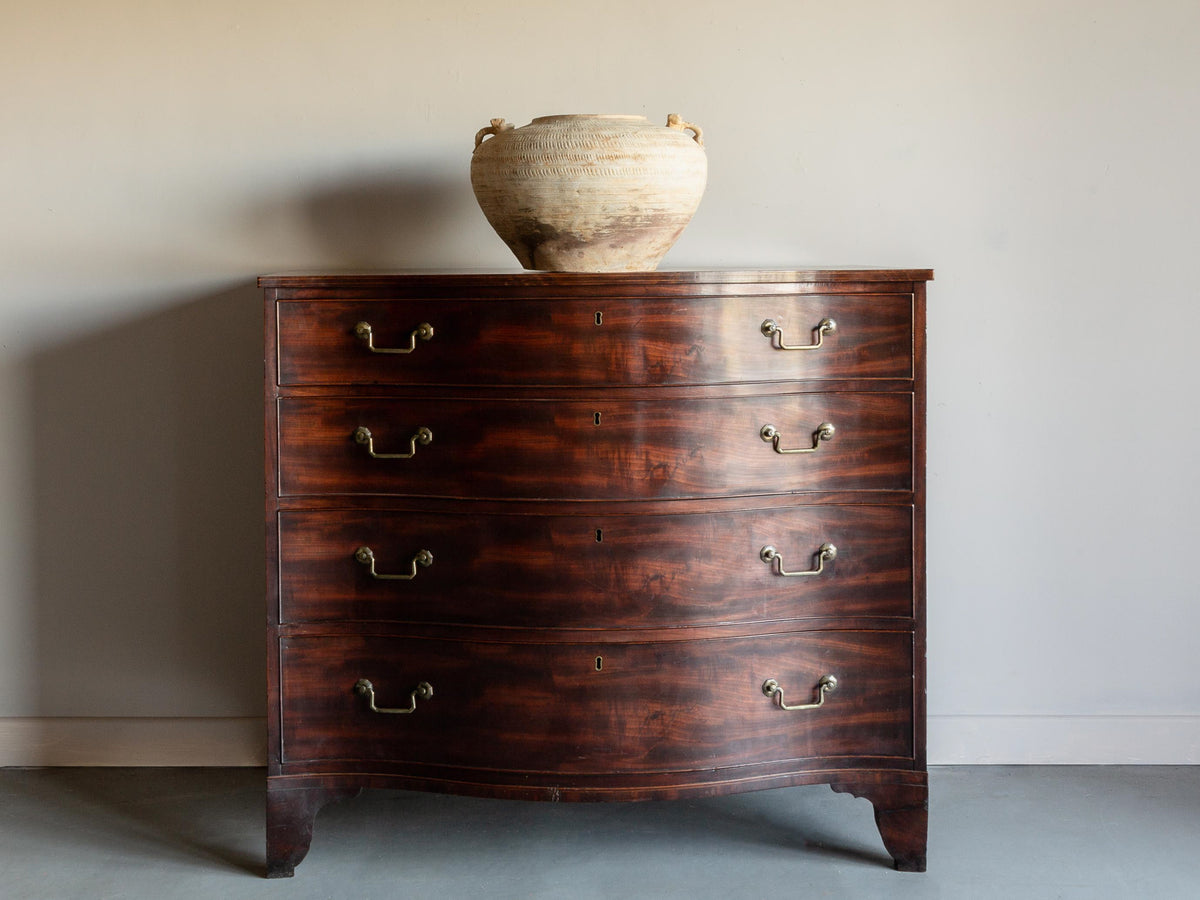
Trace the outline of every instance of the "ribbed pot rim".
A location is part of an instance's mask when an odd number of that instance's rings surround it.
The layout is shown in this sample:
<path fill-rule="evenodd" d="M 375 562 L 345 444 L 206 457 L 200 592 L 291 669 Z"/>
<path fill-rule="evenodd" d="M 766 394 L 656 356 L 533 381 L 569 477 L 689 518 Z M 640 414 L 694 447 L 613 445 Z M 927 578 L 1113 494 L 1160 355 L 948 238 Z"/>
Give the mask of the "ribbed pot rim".
<path fill-rule="evenodd" d="M 577 120 L 597 120 L 637 122 L 649 122 L 648 117 L 639 115 L 613 114 L 560 114 L 533 118 L 530 124 L 550 123 L 555 122 Z"/>

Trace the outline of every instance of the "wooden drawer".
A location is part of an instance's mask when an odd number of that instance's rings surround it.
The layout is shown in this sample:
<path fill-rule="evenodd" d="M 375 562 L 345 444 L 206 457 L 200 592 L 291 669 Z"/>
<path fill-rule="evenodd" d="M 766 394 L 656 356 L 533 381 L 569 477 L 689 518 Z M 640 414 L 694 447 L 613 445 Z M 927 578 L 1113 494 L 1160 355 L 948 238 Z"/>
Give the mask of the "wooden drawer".
<path fill-rule="evenodd" d="M 660 499 L 814 491 L 909 491 L 912 486 L 913 397 L 910 393 L 836 392 L 688 400 L 420 400 L 283 398 L 279 402 L 279 491 L 282 496 L 313 494 L 385 494 L 428 497 L 564 499 Z M 833 424 L 832 439 L 817 440 L 820 425 Z M 412 454 L 410 458 L 371 458 L 373 452 Z M 776 441 L 762 438 L 766 425 L 777 430 Z M 370 432 L 370 444 L 355 440 L 361 428 Z M 416 441 L 422 428 L 429 431 L 429 444 Z M 779 453 L 778 449 L 813 452 Z"/>
<path fill-rule="evenodd" d="M 913 299 L 911 293 L 844 295 L 801 294 L 734 298 L 688 298 L 505 300 L 349 300 L 291 301 L 277 304 L 279 384 L 533 385 L 566 386 L 691 384 L 846 378 L 912 378 Z M 355 330 L 362 321 L 370 325 L 372 342 L 381 349 L 413 349 L 409 354 L 374 353 Z M 829 318 L 836 324 L 815 350 L 783 350 L 778 345 L 808 345 L 818 342 L 821 321 Z M 433 327 L 430 339 L 412 335 L 423 323 Z M 779 333 L 771 336 L 762 328 L 769 319 L 778 325 Z"/>
<path fill-rule="evenodd" d="M 293 511 L 279 513 L 280 617 L 284 623 L 376 621 L 556 628 L 644 628 L 741 623 L 816 617 L 913 616 L 912 506 L 815 506 L 729 512 L 658 515 L 491 515 L 423 512 L 418 509 Z M 415 557 L 424 550 L 431 554 L 431 565 L 418 565 Z M 762 559 L 762 549 L 775 546 L 779 560 Z M 835 557 L 822 561 L 820 547 L 832 544 Z M 781 571 L 819 570 L 819 574 L 784 576 Z"/>
<path fill-rule="evenodd" d="M 809 760 L 854 757 L 911 759 L 913 752 L 913 633 L 860 631 L 787 634 L 711 640 L 618 644 L 482 642 L 363 636 L 286 637 L 281 639 L 282 750 L 284 763 L 321 760 L 383 760 L 496 770 L 618 774 L 704 769 L 792 759 Z M 838 683 L 819 709 L 786 711 L 763 692 L 764 681 L 776 679 L 788 704 L 813 703 L 824 675 L 835 675 Z M 432 685 L 433 697 L 415 700 L 415 711 L 406 715 L 374 713 L 355 687 L 361 678 L 371 681 L 379 708 L 406 708 L 421 681 Z"/>

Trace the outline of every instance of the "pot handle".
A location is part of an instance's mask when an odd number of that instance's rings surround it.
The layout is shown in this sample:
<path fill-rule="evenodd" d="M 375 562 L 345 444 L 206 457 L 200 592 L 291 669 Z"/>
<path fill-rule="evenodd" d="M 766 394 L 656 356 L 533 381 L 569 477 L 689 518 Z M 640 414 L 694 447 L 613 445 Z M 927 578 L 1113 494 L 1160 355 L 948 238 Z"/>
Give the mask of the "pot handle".
<path fill-rule="evenodd" d="M 490 126 L 479 130 L 475 137 L 475 149 L 478 149 L 487 135 L 495 135 L 505 131 L 511 130 L 515 127 L 507 122 L 502 118 L 492 118 Z"/>
<path fill-rule="evenodd" d="M 697 144 L 702 147 L 704 146 L 702 130 L 699 126 L 689 122 L 684 121 L 680 115 L 672 113 L 668 115 L 667 126 L 678 130 L 689 130 L 694 132 L 694 139 Z"/>

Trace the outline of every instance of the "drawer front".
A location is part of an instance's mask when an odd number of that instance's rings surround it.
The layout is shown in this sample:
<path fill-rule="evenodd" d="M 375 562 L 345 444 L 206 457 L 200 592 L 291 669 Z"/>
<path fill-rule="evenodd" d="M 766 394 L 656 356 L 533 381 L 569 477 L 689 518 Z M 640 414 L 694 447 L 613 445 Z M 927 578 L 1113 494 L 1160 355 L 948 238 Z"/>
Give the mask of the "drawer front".
<path fill-rule="evenodd" d="M 660 499 L 836 490 L 905 491 L 912 489 L 912 394 L 840 392 L 694 400 L 597 401 L 515 400 L 475 401 L 460 400 L 288 399 L 279 400 L 279 477 L 281 494 L 382 494 L 470 498 L 591 499 Z M 824 424 L 834 425 L 826 441 L 819 436 Z M 398 454 L 401 458 L 378 458 L 379 454 Z"/>
<path fill-rule="evenodd" d="M 912 506 L 817 506 L 718 513 L 639 516 L 480 515 L 395 511 L 296 511 L 280 513 L 280 609 L 283 622 L 377 621 L 555 628 L 643 628 L 744 623 L 813 617 L 913 616 Z M 776 558 L 762 550 L 774 546 Z"/>
<path fill-rule="evenodd" d="M 290 301 L 277 304 L 280 384 L 539 385 L 653 385 L 848 378 L 911 378 L 913 353 L 912 294 L 865 295 L 782 295 L 766 297 L 561 300 L 502 300 Z M 376 349 L 411 351 L 402 353 L 373 352 L 360 322 L 370 326 L 369 341 Z M 821 344 L 807 351 L 782 348 Z M 820 328 L 827 318 L 834 326 Z M 432 333 L 417 330 L 430 325 Z"/>
<path fill-rule="evenodd" d="M 281 640 L 282 747 L 285 764 L 307 760 L 383 760 L 498 770 L 609 774 L 676 771 L 798 759 L 861 757 L 911 758 L 913 751 L 913 638 L 909 632 L 851 631 L 762 636 L 717 640 L 619 644 L 471 642 L 366 636 L 289 637 Z M 762 690 L 765 681 L 776 680 L 788 705 L 815 703 L 822 676 L 834 675 L 838 682 L 819 709 L 785 710 Z M 355 692 L 360 679 L 369 680 L 379 709 L 415 709 L 407 715 L 371 711 L 368 697 Z M 427 699 L 414 693 L 423 681 L 433 688 Z"/>

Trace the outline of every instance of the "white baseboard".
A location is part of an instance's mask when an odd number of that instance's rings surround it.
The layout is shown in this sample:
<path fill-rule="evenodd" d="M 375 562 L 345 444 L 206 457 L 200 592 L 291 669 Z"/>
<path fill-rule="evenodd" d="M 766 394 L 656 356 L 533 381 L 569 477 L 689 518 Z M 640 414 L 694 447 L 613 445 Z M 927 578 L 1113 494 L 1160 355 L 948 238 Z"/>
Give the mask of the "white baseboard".
<path fill-rule="evenodd" d="M 0 718 L 0 766 L 37 767 L 48 766 L 264 766 L 266 762 L 266 727 L 264 718 L 114 718 L 43 717 L 39 718 Z"/>
<path fill-rule="evenodd" d="M 928 721 L 928 760 L 930 765 L 1187 765 L 1200 764 L 1200 716 L 998 716 L 929 716 Z"/>
<path fill-rule="evenodd" d="M 1070 764 L 1105 765 L 1119 764 L 1200 765 L 1200 716 L 931 716 L 928 721 L 929 765 Z M 263 766 L 266 758 L 265 719 L 251 718 L 0 718 L 0 766 Z"/>

